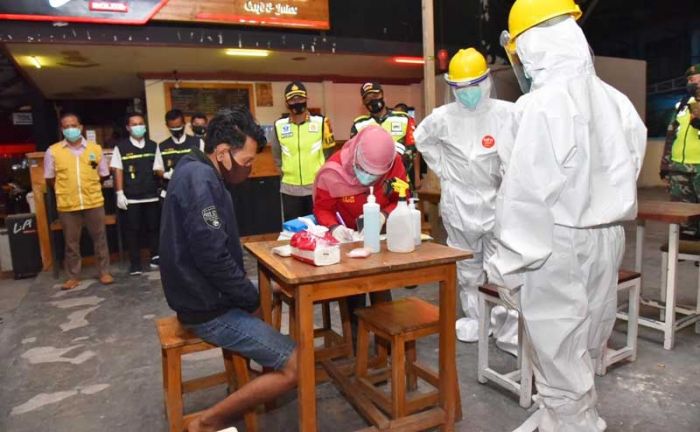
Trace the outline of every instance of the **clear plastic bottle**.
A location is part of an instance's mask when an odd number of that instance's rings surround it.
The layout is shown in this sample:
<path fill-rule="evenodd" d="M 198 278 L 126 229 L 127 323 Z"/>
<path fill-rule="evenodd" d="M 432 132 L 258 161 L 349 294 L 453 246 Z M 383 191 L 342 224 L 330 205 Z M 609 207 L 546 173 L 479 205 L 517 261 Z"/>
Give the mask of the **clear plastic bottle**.
<path fill-rule="evenodd" d="M 380 216 L 380 207 L 376 202 L 376 198 L 373 192 L 373 187 L 370 187 L 370 193 L 367 199 L 367 203 L 363 204 L 363 217 L 364 247 L 371 250 L 374 254 L 380 252 L 380 233 L 381 229 Z"/>
<path fill-rule="evenodd" d="M 414 234 L 414 222 L 412 218 L 411 210 L 408 207 L 406 200 L 406 189 L 409 187 L 407 183 L 397 178 L 394 182 L 392 186 L 399 194 L 400 199 L 396 207 L 390 214 L 387 220 L 387 249 L 392 252 L 407 253 L 415 251 Z"/>

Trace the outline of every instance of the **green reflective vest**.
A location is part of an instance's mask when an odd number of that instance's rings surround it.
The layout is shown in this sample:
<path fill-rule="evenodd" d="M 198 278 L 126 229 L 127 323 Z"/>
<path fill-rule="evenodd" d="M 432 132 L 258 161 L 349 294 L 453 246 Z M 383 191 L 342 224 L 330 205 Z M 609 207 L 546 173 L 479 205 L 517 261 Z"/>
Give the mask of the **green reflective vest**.
<path fill-rule="evenodd" d="M 410 145 L 413 143 L 406 143 L 406 138 L 408 130 L 410 117 L 406 114 L 401 112 L 390 111 L 380 124 L 370 115 L 364 115 L 356 118 L 353 123 L 354 128 L 354 132 L 358 132 L 364 128 L 371 125 L 379 125 L 389 133 L 394 141 L 397 153 L 403 155 L 406 149 L 406 144 Z"/>
<path fill-rule="evenodd" d="M 316 174 L 325 161 L 323 140 L 324 134 L 324 116 L 310 115 L 306 121 L 300 125 L 291 122 L 288 117 L 279 119 L 275 123 L 275 130 L 281 150 L 281 157 L 282 183 L 302 186 L 313 185 Z"/>
<path fill-rule="evenodd" d="M 677 115 L 676 120 L 679 125 L 676 134 L 676 138 L 672 146 L 671 159 L 673 162 L 681 164 L 700 164 L 700 141 L 699 130 L 694 128 L 690 125 L 690 120 L 691 116 L 689 108 L 687 107 Z"/>

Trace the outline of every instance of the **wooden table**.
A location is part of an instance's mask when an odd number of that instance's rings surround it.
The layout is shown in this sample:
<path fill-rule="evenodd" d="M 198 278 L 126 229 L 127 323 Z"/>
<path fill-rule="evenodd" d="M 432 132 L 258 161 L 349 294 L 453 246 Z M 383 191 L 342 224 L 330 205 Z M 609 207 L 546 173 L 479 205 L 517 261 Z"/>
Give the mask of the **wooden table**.
<path fill-rule="evenodd" d="M 473 257 L 471 253 L 432 243 L 425 243 L 409 254 L 389 253 L 383 241 L 381 252 L 366 259 L 353 259 L 346 257 L 346 252 L 360 245 L 356 243 L 341 245 L 341 263 L 324 267 L 315 267 L 290 258 L 284 258 L 273 254 L 271 249 L 285 242 L 257 242 L 245 244 L 245 248 L 258 260 L 259 284 L 263 317 L 266 322 L 271 323 L 271 281 L 277 282 L 281 288 L 294 296 L 296 304 L 296 322 L 298 339 L 298 365 L 299 375 L 298 392 L 299 414 L 299 431 L 312 432 L 317 430 L 316 417 L 314 327 L 313 301 L 334 299 L 411 285 L 439 282 L 440 324 L 441 328 L 439 340 L 440 400 L 437 408 L 388 423 L 386 430 L 403 431 L 428 429 L 439 425 L 441 431 L 453 431 L 457 409 L 455 396 L 458 391 L 458 378 L 456 368 L 456 338 L 454 325 L 456 317 L 456 261 Z M 366 430 L 381 430 L 375 426 Z"/>
<path fill-rule="evenodd" d="M 638 207 L 636 239 L 635 271 L 642 273 L 644 237 L 645 231 L 645 222 L 649 220 L 669 223 L 668 271 L 666 275 L 666 295 L 664 304 L 660 305 L 656 302 L 642 299 L 642 303 L 647 305 L 665 308 L 665 316 L 663 321 L 640 317 L 639 324 L 648 327 L 664 331 L 664 348 L 668 350 L 673 349 L 675 338 L 675 332 L 696 322 L 700 317 L 697 313 L 689 314 L 676 322 L 677 309 L 676 304 L 677 266 L 679 249 L 679 225 L 700 220 L 700 204 L 660 201 L 640 201 Z"/>

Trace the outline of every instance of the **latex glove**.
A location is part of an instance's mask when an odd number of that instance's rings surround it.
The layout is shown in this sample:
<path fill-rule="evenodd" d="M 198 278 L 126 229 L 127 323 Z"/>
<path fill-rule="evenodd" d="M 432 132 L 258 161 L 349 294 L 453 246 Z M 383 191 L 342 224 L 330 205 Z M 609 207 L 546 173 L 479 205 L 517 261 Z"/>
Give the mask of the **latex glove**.
<path fill-rule="evenodd" d="M 116 191 L 117 207 L 123 210 L 127 210 L 128 205 L 128 201 L 127 198 L 122 190 L 118 191 Z"/>
<path fill-rule="evenodd" d="M 170 180 L 174 170 L 171 167 L 171 169 L 163 174 L 163 178 L 167 180 Z"/>
<path fill-rule="evenodd" d="M 352 242 L 354 241 L 354 231 L 342 225 L 338 225 L 340 226 L 335 227 L 331 233 L 333 237 L 341 243 Z"/>

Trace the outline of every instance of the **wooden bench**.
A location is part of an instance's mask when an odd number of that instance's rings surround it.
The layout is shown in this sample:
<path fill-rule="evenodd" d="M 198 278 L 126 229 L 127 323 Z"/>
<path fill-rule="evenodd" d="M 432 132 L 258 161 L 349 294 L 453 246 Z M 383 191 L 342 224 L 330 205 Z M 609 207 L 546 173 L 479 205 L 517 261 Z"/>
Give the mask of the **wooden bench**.
<path fill-rule="evenodd" d="M 501 305 L 510 308 L 499 296 L 498 287 L 492 284 L 487 284 L 479 288 L 479 311 L 480 329 L 478 355 L 478 379 L 481 384 L 491 381 L 519 396 L 519 403 L 524 408 L 528 408 L 532 402 L 532 366 L 528 353 L 530 349 L 525 335 L 522 315 L 519 315 L 518 338 L 518 366 L 516 370 L 505 373 L 498 372 L 489 367 L 488 352 L 489 339 L 488 334 L 491 308 L 495 305 Z M 617 292 L 629 292 L 628 313 L 618 312 L 618 317 L 628 320 L 627 338 L 625 346 L 616 350 L 609 348 L 606 343 L 600 348 L 600 356 L 594 360 L 596 374 L 604 375 L 610 365 L 625 360 L 636 361 L 640 290 L 641 288 L 641 274 L 621 269 L 618 273 Z"/>
<path fill-rule="evenodd" d="M 700 263 L 700 241 L 691 241 L 683 240 L 679 242 L 679 249 L 678 260 L 692 261 L 696 263 Z M 662 301 L 666 299 L 668 264 L 668 243 L 664 243 L 661 247 L 662 257 L 661 275 L 660 296 Z M 687 316 L 696 314 L 700 314 L 700 267 L 698 270 L 698 290 L 696 298 L 696 303 L 695 307 L 690 306 L 674 305 L 677 312 Z M 695 322 L 695 332 L 700 335 L 700 320 Z M 660 307 L 660 319 L 664 319 L 665 307 Z"/>
<path fill-rule="evenodd" d="M 156 320 L 156 325 L 160 341 L 162 353 L 162 370 L 163 376 L 164 400 L 169 426 L 169 432 L 182 432 L 189 423 L 202 413 L 200 412 L 184 415 L 183 394 L 189 393 L 221 384 L 227 383 L 231 392 L 239 386 L 243 386 L 250 380 L 247 360 L 241 356 L 223 349 L 225 372 L 198 378 L 182 382 L 182 356 L 187 354 L 220 348 L 203 341 L 183 326 L 176 317 L 168 317 Z M 255 411 L 251 410 L 244 415 L 247 432 L 257 432 L 257 417 Z"/>
<path fill-rule="evenodd" d="M 479 288 L 478 296 L 479 306 L 479 327 L 478 356 L 478 381 L 483 384 L 492 381 L 519 396 L 520 407 L 527 408 L 532 404 L 532 368 L 529 356 L 527 354 L 529 348 L 527 339 L 524 335 L 524 326 L 522 316 L 518 316 L 518 358 L 516 370 L 505 373 L 500 373 L 490 367 L 489 360 L 489 332 L 491 309 L 498 304 L 510 310 L 509 305 L 502 301 L 499 295 L 497 285 L 487 284 Z"/>
<path fill-rule="evenodd" d="M 637 354 L 637 341 L 640 297 L 641 293 L 641 274 L 637 272 L 622 270 L 618 271 L 618 280 L 617 293 L 628 293 L 627 313 L 619 312 L 620 308 L 618 308 L 618 317 L 627 321 L 626 345 L 619 349 L 611 349 L 606 342 L 601 349 L 600 355 L 596 362 L 596 373 L 601 376 L 607 372 L 607 368 L 613 364 L 624 360 L 635 361 Z"/>
<path fill-rule="evenodd" d="M 415 297 L 411 297 L 389 302 L 380 303 L 354 311 L 358 318 L 357 354 L 354 383 L 368 399 L 393 419 L 397 419 L 422 410 L 438 405 L 439 397 L 437 390 L 423 392 L 418 390 L 418 377 L 437 389 L 439 385 L 439 374 L 417 361 L 416 348 L 416 339 L 439 333 L 439 311 L 436 306 Z M 391 369 L 369 370 L 369 332 L 390 344 Z M 377 384 L 386 382 L 390 381 L 391 389 L 390 394 L 378 388 Z M 461 419 L 461 403 L 458 389 L 456 396 L 458 411 L 457 417 Z"/>

